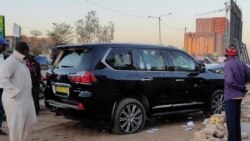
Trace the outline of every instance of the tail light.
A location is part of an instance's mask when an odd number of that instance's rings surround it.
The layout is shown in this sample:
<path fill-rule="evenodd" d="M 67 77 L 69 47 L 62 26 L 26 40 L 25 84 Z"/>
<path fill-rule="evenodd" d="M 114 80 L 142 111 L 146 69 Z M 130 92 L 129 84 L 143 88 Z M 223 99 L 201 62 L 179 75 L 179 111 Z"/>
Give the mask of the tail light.
<path fill-rule="evenodd" d="M 97 81 L 96 77 L 94 75 L 91 71 L 86 71 L 84 75 L 83 76 L 79 75 L 68 76 L 69 80 L 73 82 L 82 83 L 92 83 Z"/>
<path fill-rule="evenodd" d="M 78 106 L 77 106 L 79 110 L 85 110 L 85 108 L 83 104 L 79 102 L 78 101 Z"/>

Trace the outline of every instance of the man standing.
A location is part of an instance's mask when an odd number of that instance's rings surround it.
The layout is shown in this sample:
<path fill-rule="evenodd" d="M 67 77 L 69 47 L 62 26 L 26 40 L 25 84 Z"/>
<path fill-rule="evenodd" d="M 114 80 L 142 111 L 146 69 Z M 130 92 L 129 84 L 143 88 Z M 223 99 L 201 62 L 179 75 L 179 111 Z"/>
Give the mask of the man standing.
<path fill-rule="evenodd" d="M 226 55 L 227 59 L 224 68 L 224 80 L 225 78 L 224 85 L 224 89 L 225 107 L 226 117 L 228 132 L 228 141 L 241 141 L 241 126 L 240 121 L 241 107 L 241 103 L 244 96 L 247 91 L 245 87 L 245 84 L 250 81 L 249 76 L 250 78 L 250 68 L 246 66 L 246 64 L 239 59 L 237 58 L 238 52 L 234 45 L 230 45 L 226 50 Z"/>
<path fill-rule="evenodd" d="M 0 69 L 0 87 L 4 88 L 2 99 L 3 105 L 7 118 L 7 124 L 9 128 L 9 135 L 10 141 L 26 141 L 29 134 L 33 125 L 36 121 L 36 116 L 34 104 L 31 91 L 32 86 L 30 73 L 27 67 L 25 62 L 25 58 L 29 55 L 29 49 L 28 45 L 24 42 L 20 42 L 15 46 L 15 50 L 9 58 L 4 61 Z"/>
<path fill-rule="evenodd" d="M 38 116 L 40 108 L 39 99 L 40 88 L 41 74 L 40 64 L 34 59 L 34 56 L 29 56 L 26 63 L 31 75 L 32 85 L 32 94 L 35 106 L 36 113 Z"/>
<path fill-rule="evenodd" d="M 3 38 L 0 38 L 0 69 L 3 62 L 6 58 L 8 56 L 5 56 L 3 52 L 5 51 L 7 43 Z M 4 113 L 2 102 L 2 94 L 3 90 L 0 86 L 0 135 L 5 135 L 7 134 L 3 132 L 1 128 L 2 128 L 3 115 Z"/>

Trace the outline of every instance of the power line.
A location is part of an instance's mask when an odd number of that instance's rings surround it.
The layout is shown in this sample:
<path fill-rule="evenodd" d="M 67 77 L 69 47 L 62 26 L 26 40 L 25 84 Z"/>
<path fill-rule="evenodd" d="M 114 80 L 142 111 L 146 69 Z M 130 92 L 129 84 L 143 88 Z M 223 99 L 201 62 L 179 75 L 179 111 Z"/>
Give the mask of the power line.
<path fill-rule="evenodd" d="M 186 28 L 182 28 L 176 29 L 178 28 L 173 28 L 169 26 L 163 21 L 161 20 L 162 23 L 169 29 L 176 31 L 180 31 L 185 29 Z"/>
<path fill-rule="evenodd" d="M 137 16 L 139 15 L 134 15 L 119 11 L 106 7 L 103 6 L 92 2 L 88 0 L 84 0 L 87 2 L 93 5 L 100 7 L 109 11 L 123 15 L 130 16 L 130 17 L 143 18 L 147 18 L 149 17 Z"/>

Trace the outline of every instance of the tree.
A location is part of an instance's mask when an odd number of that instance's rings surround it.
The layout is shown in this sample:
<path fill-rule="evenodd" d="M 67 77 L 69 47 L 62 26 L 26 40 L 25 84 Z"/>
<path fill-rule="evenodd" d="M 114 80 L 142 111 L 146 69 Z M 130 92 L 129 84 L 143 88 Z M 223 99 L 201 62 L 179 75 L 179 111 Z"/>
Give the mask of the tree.
<path fill-rule="evenodd" d="M 114 24 L 110 21 L 108 24 L 108 25 L 101 26 L 99 22 L 99 18 L 96 16 L 96 12 L 95 11 L 91 11 L 89 12 L 88 12 L 84 19 L 81 19 L 76 22 L 76 34 L 78 42 L 83 43 L 89 43 L 98 41 L 101 42 L 109 42 L 114 39 L 113 32 L 114 34 Z"/>
<path fill-rule="evenodd" d="M 74 28 L 69 25 L 65 23 L 51 23 L 54 25 L 53 30 L 54 31 L 48 31 L 47 36 L 52 39 L 56 42 L 56 45 L 69 44 L 71 41 L 72 43 L 73 38 L 73 34 L 72 29 Z"/>
<path fill-rule="evenodd" d="M 101 42 L 109 42 L 114 39 L 114 33 L 113 35 L 114 31 L 114 24 L 111 22 L 110 21 L 106 27 L 105 25 L 102 27 L 100 27 L 98 37 L 98 41 Z"/>

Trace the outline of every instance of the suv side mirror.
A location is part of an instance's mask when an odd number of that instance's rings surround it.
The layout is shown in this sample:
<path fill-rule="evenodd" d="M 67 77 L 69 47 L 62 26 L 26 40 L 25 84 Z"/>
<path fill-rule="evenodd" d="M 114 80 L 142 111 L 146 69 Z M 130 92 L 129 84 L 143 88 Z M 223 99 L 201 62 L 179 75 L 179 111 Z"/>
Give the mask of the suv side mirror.
<path fill-rule="evenodd" d="M 201 63 L 199 63 L 199 68 L 201 72 L 205 72 L 206 68 L 205 64 Z"/>

